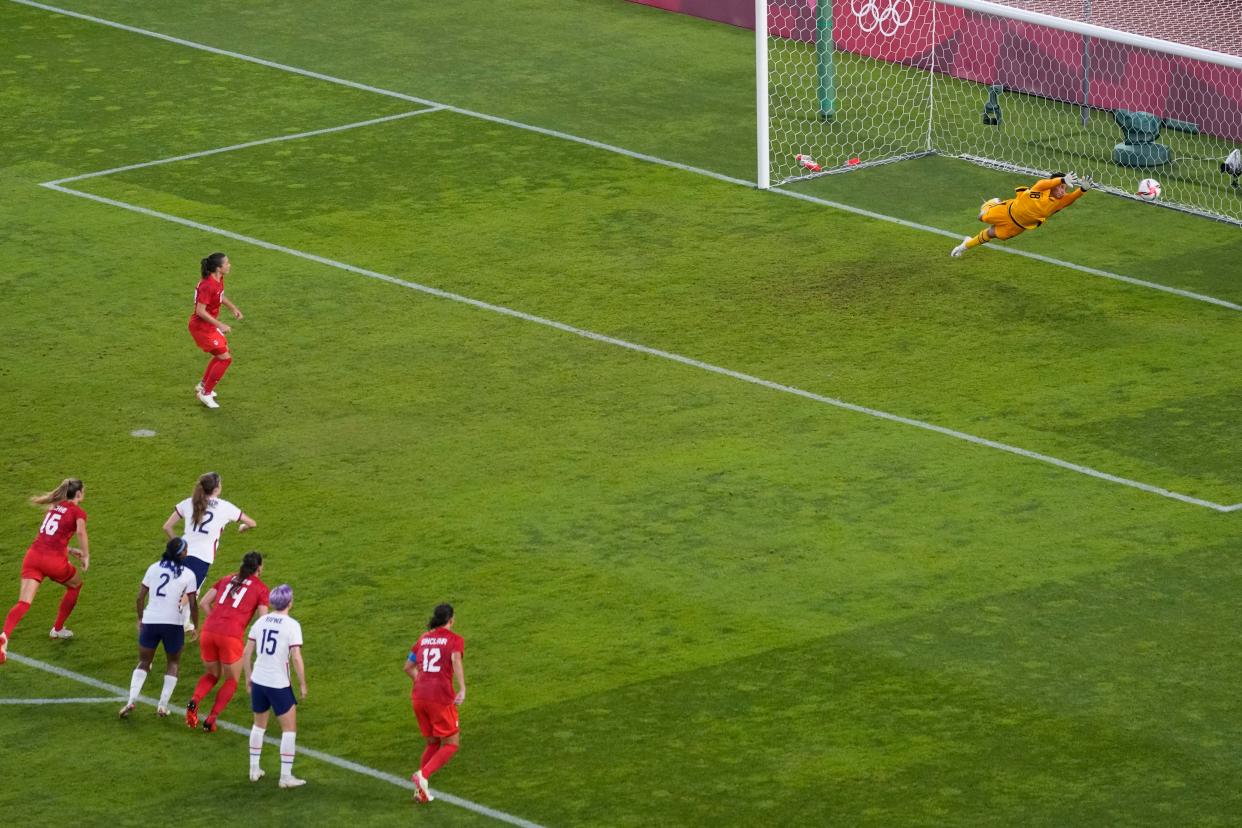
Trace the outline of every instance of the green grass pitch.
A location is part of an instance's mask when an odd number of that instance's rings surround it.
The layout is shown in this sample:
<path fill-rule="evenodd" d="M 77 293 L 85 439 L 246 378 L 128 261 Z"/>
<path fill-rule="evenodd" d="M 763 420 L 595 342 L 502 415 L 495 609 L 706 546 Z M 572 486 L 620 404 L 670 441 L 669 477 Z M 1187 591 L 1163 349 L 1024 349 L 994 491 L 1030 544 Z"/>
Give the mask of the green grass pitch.
<path fill-rule="evenodd" d="M 225 534 L 218 574 L 252 545 L 267 555 L 266 581 L 295 586 L 311 692 L 299 709 L 299 744 L 401 778 L 413 771 L 421 748 L 400 664 L 435 602 L 453 601 L 467 646 L 462 748 L 432 787 L 540 825 L 1237 825 L 1242 659 L 1236 628 L 1241 510 L 1214 510 L 1242 502 L 1240 230 L 1095 194 L 1010 246 L 1057 262 L 986 250 L 952 261 L 948 237 L 447 110 L 66 183 L 75 191 L 148 210 L 137 212 L 38 186 L 84 173 L 410 112 L 421 105 L 3 0 L 0 4 L 0 228 L 0 567 L 6 612 L 39 513 L 23 501 L 69 474 L 85 478 L 94 560 L 66 642 L 45 638 L 62 590 L 45 585 L 10 645 L 15 654 L 122 687 L 134 662 L 133 593 L 161 546 L 160 523 L 203 470 L 221 471 L 227 496 L 260 521 L 254 535 Z M 65 0 L 71 10 L 747 180 L 754 169 L 751 34 L 614 0 L 512 0 L 502 4 Z M 246 741 L 231 731 L 205 736 L 145 709 L 118 723 L 118 703 L 12 704 L 110 693 L 12 659 L 0 668 L 0 823 L 20 825 L 220 824 L 493 825 L 496 819 L 443 800 L 415 810 L 406 789 L 302 755 L 296 792 L 246 782 Z M 948 159 L 930 158 L 801 183 L 798 192 L 932 228 L 974 233 L 976 204 L 1022 180 Z M 199 258 L 220 248 L 234 259 L 227 292 L 247 313 L 230 338 L 235 358 L 212 413 L 192 397 L 205 361 L 184 330 Z M 987 440 L 1184 496 L 1181 500 L 979 443 Z M 824 403 L 838 400 L 979 438 L 976 442 Z M 620 347 L 494 310 L 502 307 L 662 353 Z M 339 263 L 492 305 L 456 302 L 332 265 Z M 663 357 L 663 352 L 819 396 L 812 399 Z M 182 706 L 197 675 L 191 649 L 174 702 Z M 1221 300 L 1209 303 L 1107 276 L 1112 274 Z M 240 694 L 225 718 L 249 723 Z"/>

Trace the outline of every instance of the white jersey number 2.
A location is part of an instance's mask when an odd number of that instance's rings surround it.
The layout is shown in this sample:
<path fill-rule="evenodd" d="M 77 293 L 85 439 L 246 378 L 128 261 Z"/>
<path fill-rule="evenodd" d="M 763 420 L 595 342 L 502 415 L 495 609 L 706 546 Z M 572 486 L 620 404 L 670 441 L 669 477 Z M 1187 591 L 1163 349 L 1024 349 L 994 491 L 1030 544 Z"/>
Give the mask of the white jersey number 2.
<path fill-rule="evenodd" d="M 441 649 L 437 648 L 428 648 L 423 650 L 423 659 L 422 670 L 425 672 L 440 672 Z"/>

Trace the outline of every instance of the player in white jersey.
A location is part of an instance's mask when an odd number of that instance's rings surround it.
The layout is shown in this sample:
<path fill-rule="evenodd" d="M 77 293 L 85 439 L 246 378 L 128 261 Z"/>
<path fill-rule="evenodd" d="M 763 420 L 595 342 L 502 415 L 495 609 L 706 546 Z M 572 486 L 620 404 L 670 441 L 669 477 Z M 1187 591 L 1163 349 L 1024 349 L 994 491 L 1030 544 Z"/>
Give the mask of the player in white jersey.
<path fill-rule="evenodd" d="M 133 711 L 152 664 L 156 648 L 162 643 L 166 654 L 167 663 L 164 683 L 156 713 L 163 718 L 169 715 L 169 702 L 179 674 L 179 659 L 184 643 L 185 633 L 181 619 L 182 604 L 188 603 L 195 624 L 198 620 L 197 585 L 194 574 L 184 564 L 188 546 L 182 538 L 168 540 L 161 560 L 148 567 L 137 595 L 139 659 L 131 678 L 128 701 L 118 714 L 124 719 Z"/>
<path fill-rule="evenodd" d="M 239 522 L 239 532 L 256 527 L 256 522 L 235 505 L 220 498 L 221 482 L 219 473 L 209 472 L 200 477 L 191 496 L 177 504 L 163 526 L 166 536 L 171 539 L 177 537 L 175 527 L 178 522 L 185 522 L 182 536 L 188 545 L 188 555 L 185 564 L 195 575 L 198 589 L 202 587 L 214 558 L 222 532 L 230 522 Z M 183 608 L 181 618 L 186 631 L 192 630 L 187 608 Z"/>
<path fill-rule="evenodd" d="M 281 758 L 280 788 L 291 788 L 304 785 L 306 781 L 293 776 L 292 769 L 296 748 L 296 699 L 292 692 L 288 666 L 291 660 L 299 680 L 301 698 L 306 699 L 307 687 L 301 650 L 303 641 L 300 624 L 289 615 L 293 600 L 293 592 L 289 584 L 283 584 L 270 591 L 270 612 L 256 621 L 250 630 L 243 657 L 247 689 L 251 696 L 254 721 L 249 740 L 250 754 L 249 778 L 253 783 L 264 775 L 259 762 L 270 711 L 274 710 L 282 730 L 280 750 Z M 250 659 L 257 654 L 252 670 Z"/>

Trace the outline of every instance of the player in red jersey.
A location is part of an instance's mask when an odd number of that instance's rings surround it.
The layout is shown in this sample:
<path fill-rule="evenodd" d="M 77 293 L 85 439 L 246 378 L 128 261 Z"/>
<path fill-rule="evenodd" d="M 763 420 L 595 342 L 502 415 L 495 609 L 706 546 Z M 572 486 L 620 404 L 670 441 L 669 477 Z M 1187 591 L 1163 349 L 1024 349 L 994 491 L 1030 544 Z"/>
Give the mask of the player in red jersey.
<path fill-rule="evenodd" d="M 186 723 L 191 728 L 199 726 L 198 706 L 224 673 L 225 677 L 209 714 L 202 722 L 204 732 L 215 732 L 217 718 L 227 706 L 235 691 L 242 673 L 242 662 L 247 629 L 256 612 L 260 617 L 268 613 L 269 605 L 269 588 L 258 578 L 263 569 L 262 555 L 256 551 L 246 553 L 238 573 L 220 579 L 200 600 L 200 611 L 207 614 L 199 639 L 200 652 L 206 671 L 197 684 L 186 709 Z"/>
<path fill-rule="evenodd" d="M 404 670 L 413 682 L 411 694 L 413 709 L 426 744 L 420 762 L 420 768 L 410 777 L 415 786 L 415 801 L 428 802 L 434 798 L 428 787 L 428 778 L 450 760 L 458 749 L 460 739 L 457 706 L 464 702 L 466 691 L 463 663 L 464 640 L 451 629 L 454 623 L 454 608 L 446 603 L 435 607 L 426 632 L 416 642 L 404 664 Z M 452 689 L 456 680 L 457 692 Z"/>
<path fill-rule="evenodd" d="M 23 560 L 18 601 L 7 614 L 0 637 L 0 664 L 6 660 L 8 643 L 14 629 L 30 608 L 43 579 L 50 578 L 67 588 L 49 636 L 54 639 L 68 639 L 74 634 L 63 626 L 77 602 L 83 580 L 82 575 L 68 560 L 70 553 L 82 562 L 82 573 L 89 569 L 90 555 L 86 528 L 87 516 L 80 506 L 84 496 L 84 485 L 80 479 L 66 478 L 54 491 L 31 498 L 31 503 L 49 506 L 35 539 L 28 549 Z M 68 547 L 68 543 L 75 533 L 81 548 Z"/>
<path fill-rule="evenodd" d="M 201 260 L 200 268 L 201 276 L 195 295 L 194 311 L 189 319 L 188 328 L 199 348 L 212 355 L 202 379 L 196 386 L 197 399 L 210 409 L 218 408 L 214 388 L 227 370 L 232 359 L 225 336 L 232 328 L 218 317 L 221 304 L 227 306 L 238 321 L 244 318 L 239 308 L 224 295 L 224 277 L 231 271 L 231 264 L 226 254 L 217 252 Z"/>

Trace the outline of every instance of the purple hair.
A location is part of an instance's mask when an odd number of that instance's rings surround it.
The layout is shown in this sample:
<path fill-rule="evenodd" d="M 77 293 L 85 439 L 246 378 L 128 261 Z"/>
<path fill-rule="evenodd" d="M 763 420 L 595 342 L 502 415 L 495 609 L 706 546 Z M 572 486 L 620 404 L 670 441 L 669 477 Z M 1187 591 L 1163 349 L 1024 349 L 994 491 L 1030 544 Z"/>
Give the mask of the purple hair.
<path fill-rule="evenodd" d="M 280 611 L 285 610 L 290 606 L 293 600 L 293 591 L 290 585 L 286 584 L 282 584 L 271 590 L 269 597 L 269 602 L 272 609 Z"/>

